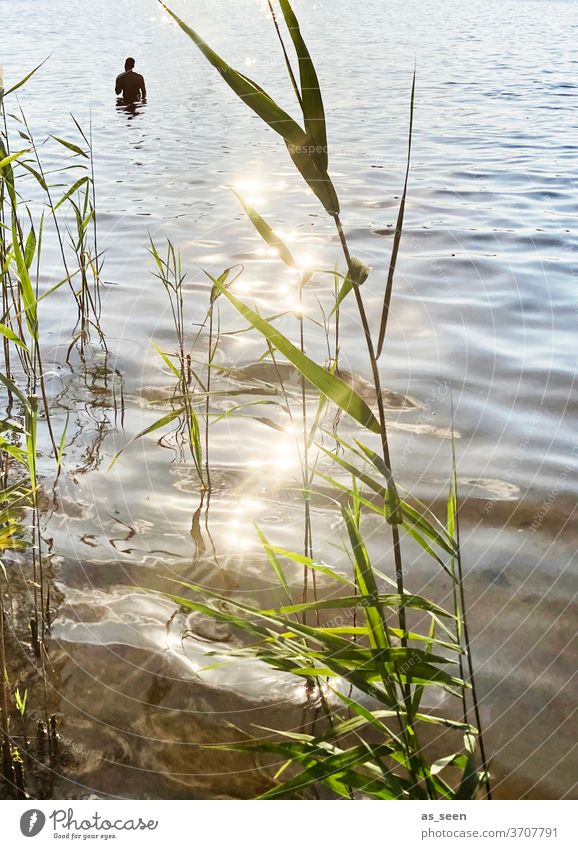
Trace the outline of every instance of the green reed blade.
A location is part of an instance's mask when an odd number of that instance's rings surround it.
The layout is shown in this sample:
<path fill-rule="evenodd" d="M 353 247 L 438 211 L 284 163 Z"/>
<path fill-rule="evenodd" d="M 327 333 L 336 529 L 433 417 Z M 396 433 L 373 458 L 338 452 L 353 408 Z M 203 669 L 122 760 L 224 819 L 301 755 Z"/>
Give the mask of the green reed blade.
<path fill-rule="evenodd" d="M 76 191 L 89 182 L 89 179 L 86 175 L 77 181 L 71 186 L 54 206 L 52 209 L 53 216 L 58 208 L 63 204 L 70 198 L 73 196 Z"/>
<path fill-rule="evenodd" d="M 331 567 L 321 563 L 310 557 L 294 552 L 285 549 L 274 545 L 270 545 L 271 550 L 277 554 L 313 570 L 318 571 L 328 576 L 338 582 L 348 586 L 353 586 L 352 582 L 343 576 L 334 571 Z"/>
<path fill-rule="evenodd" d="M 177 410 L 169 413 L 155 421 L 155 422 L 140 432 L 127 443 L 114 457 L 109 467 L 109 471 L 114 465 L 122 453 L 132 444 L 139 439 L 159 429 L 174 420 L 184 412 L 185 408 L 182 407 Z"/>
<path fill-rule="evenodd" d="M 343 283 L 340 288 L 335 304 L 330 314 L 330 318 L 338 311 L 343 301 L 352 290 L 355 285 L 359 286 L 363 284 L 369 275 L 370 271 L 369 267 L 361 260 L 358 257 L 352 256 L 350 262 L 350 266 L 346 275 Z"/>
<path fill-rule="evenodd" d="M 327 173 L 320 169 L 316 161 L 312 156 L 310 151 L 311 145 L 307 142 L 305 136 L 305 140 L 298 144 L 286 142 L 289 154 L 294 164 L 315 195 L 320 201 L 329 215 L 334 216 L 339 215 L 340 207 L 338 197 L 332 182 Z"/>
<path fill-rule="evenodd" d="M 84 151 L 77 145 L 69 141 L 53 135 L 51 137 L 60 144 L 74 153 L 87 159 L 89 159 L 88 154 Z"/>
<path fill-rule="evenodd" d="M 0 323 L 0 334 L 8 339 L 18 346 L 24 349 L 24 350 L 28 350 L 26 344 L 18 337 L 16 333 L 8 327 Z"/>
<path fill-rule="evenodd" d="M 410 101 L 410 113 L 407 160 L 404 186 L 397 219 L 384 298 L 381 317 L 377 349 L 377 358 L 381 354 L 385 338 L 390 308 L 396 264 L 402 235 L 406 200 L 410 168 L 414 113 L 414 106 L 416 73 L 414 68 Z"/>
<path fill-rule="evenodd" d="M 27 148 L 9 155 L 7 155 L 0 159 L 0 170 L 6 167 L 26 154 L 30 152 L 31 148 Z"/>
<path fill-rule="evenodd" d="M 446 618 L 454 619 L 454 615 L 430 601 L 420 596 L 409 594 L 404 595 L 379 593 L 373 596 L 365 594 L 350 596 L 343 596 L 304 603 L 298 603 L 276 609 L 260 610 L 262 614 L 283 615 L 301 612 L 305 610 L 335 610 L 360 609 L 377 604 L 388 607 L 395 608 L 402 606 L 437 614 Z"/>
<path fill-rule="evenodd" d="M 281 9 L 290 35 L 293 42 L 299 65 L 301 92 L 301 102 L 306 132 L 311 144 L 315 149 L 312 155 L 319 163 L 320 169 L 326 172 L 328 167 L 328 151 L 325 112 L 317 73 L 306 44 L 302 36 L 298 21 L 288 0 L 280 0 Z"/>
<path fill-rule="evenodd" d="M 380 433 L 379 424 L 373 413 L 366 403 L 351 387 L 306 356 L 279 331 L 271 324 L 239 300 L 228 290 L 224 286 L 219 286 L 221 291 L 238 311 L 245 318 L 276 348 L 293 364 L 304 377 L 324 395 L 366 428 L 375 433 Z"/>
<path fill-rule="evenodd" d="M 179 380 L 181 379 L 181 375 L 179 371 L 176 367 L 171 361 L 169 356 L 158 347 L 155 343 L 151 341 L 151 345 L 157 352 L 171 371 L 175 377 Z M 166 399 L 168 403 L 169 401 L 174 400 L 174 396 L 170 396 L 172 397 Z"/>
<path fill-rule="evenodd" d="M 30 173 L 31 173 L 44 191 L 48 193 L 49 188 L 43 176 L 34 168 L 27 163 L 22 161 L 18 164 L 24 168 Z"/>
<path fill-rule="evenodd" d="M 275 551 L 259 527 L 255 523 L 255 528 L 258 536 L 267 556 L 268 560 L 276 575 L 288 598 L 291 600 L 292 598 L 288 583 L 283 569 Z"/>
<path fill-rule="evenodd" d="M 38 320 L 37 301 L 26 264 L 21 246 L 18 230 L 16 215 L 13 215 L 12 228 L 12 248 L 17 270 L 19 283 L 23 301 L 26 320 L 27 325 L 30 335 L 34 341 L 38 341 Z"/>
<path fill-rule="evenodd" d="M 3 97 L 7 96 L 21 87 L 45 64 L 49 57 L 44 60 L 23 78 L 17 83 L 9 89 L 3 93 Z M 0 98 L 0 104 L 1 102 L 1 96 Z"/>
<path fill-rule="evenodd" d="M 253 81 L 227 64 L 202 38 L 163 3 L 161 1 L 162 6 L 184 32 L 195 44 L 214 68 L 219 72 L 229 87 L 260 117 L 274 130 L 284 138 L 286 142 L 298 145 L 303 145 L 307 143 L 307 136 L 301 127 L 259 86 Z"/>
<path fill-rule="evenodd" d="M 34 227 L 31 220 L 31 228 L 25 243 L 24 256 L 24 262 L 29 270 L 35 255 L 37 246 L 37 239 Z"/>
<path fill-rule="evenodd" d="M 297 269 L 296 263 L 289 249 L 282 240 L 260 214 L 249 204 L 244 199 L 235 189 L 231 189 L 233 193 L 236 197 L 257 231 L 268 245 L 277 252 L 281 260 L 289 267 L 293 269 Z"/>

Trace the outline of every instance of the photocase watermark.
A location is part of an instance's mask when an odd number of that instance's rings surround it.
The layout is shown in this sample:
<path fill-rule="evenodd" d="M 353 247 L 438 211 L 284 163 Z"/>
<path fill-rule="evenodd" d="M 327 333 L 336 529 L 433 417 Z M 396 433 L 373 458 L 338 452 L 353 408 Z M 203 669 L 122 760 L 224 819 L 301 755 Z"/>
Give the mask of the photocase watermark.
<path fill-rule="evenodd" d="M 27 837 L 33 837 L 39 834 L 42 830 L 46 822 L 45 814 L 40 809 L 30 809 L 22 814 L 20 821 L 20 829 L 22 834 Z"/>
<path fill-rule="evenodd" d="M 96 811 L 88 817 L 76 817 L 73 808 L 66 809 L 55 809 L 48 816 L 48 820 L 52 821 L 52 836 L 56 839 L 81 840 L 98 838 L 106 840 L 114 839 L 124 832 L 134 832 L 153 831 L 157 829 L 159 823 L 156 819 L 130 818 L 126 819 L 120 818 L 110 819 L 100 814 Z M 47 822 L 47 817 L 44 812 L 38 809 L 31 809 L 24 812 L 20 819 L 20 830 L 23 835 L 29 837 L 37 836 L 43 829 Z"/>

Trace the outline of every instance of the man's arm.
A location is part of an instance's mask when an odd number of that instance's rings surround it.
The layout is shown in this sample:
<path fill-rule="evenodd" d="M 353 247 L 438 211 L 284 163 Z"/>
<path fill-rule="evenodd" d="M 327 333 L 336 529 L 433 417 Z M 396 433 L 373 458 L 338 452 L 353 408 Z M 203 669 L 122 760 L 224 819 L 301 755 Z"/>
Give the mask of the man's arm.
<path fill-rule="evenodd" d="M 146 91 L 145 80 L 144 82 L 144 77 L 141 76 L 141 87 L 140 85 L 141 92 L 141 96 L 143 100 L 146 100 L 147 95 Z"/>
<path fill-rule="evenodd" d="M 120 95 L 122 91 L 122 86 L 120 80 L 121 75 L 120 75 L 116 77 L 115 90 L 115 94 Z"/>

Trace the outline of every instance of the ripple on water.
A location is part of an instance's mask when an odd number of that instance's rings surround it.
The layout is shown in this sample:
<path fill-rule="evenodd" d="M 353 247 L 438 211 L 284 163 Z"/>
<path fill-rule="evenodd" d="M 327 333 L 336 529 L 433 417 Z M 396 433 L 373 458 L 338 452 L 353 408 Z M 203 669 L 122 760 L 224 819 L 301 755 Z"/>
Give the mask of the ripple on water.
<path fill-rule="evenodd" d="M 396 472 L 401 482 L 444 514 L 450 464 L 451 404 L 453 399 L 469 593 L 475 601 L 472 625 L 499 795 L 557 796 L 566 792 L 573 766 L 562 742 L 578 697 L 570 688 L 565 639 L 575 615 L 576 559 L 571 527 L 578 501 L 575 453 L 575 175 L 578 165 L 574 109 L 576 3 L 558 3 L 543 37 L 544 4 L 538 0 L 460 4 L 422 0 L 415 4 L 366 0 L 364 17 L 340 4 L 300 4 L 299 9 L 325 88 L 333 167 L 352 244 L 373 270 L 364 286 L 371 320 L 378 323 L 402 185 L 413 57 L 417 55 L 418 77 L 412 171 L 386 346 L 380 362 Z M 43 324 L 52 349 L 55 394 L 68 387 L 56 430 L 64 431 L 67 401 L 73 400 L 66 459 L 74 473 L 60 482 L 61 502 L 48 523 L 63 602 L 54 631 L 67 736 L 87 752 L 77 769 L 88 790 L 123 796 L 252 795 L 261 786 L 254 767 L 194 746 L 227 734 L 224 722 L 300 725 L 300 693 L 251 663 L 200 674 L 211 661 L 206 651 L 225 637 L 200 621 L 170 620 L 175 607 L 136 588 L 163 586 L 157 575 L 190 576 L 231 592 L 272 593 L 273 577 L 252 536 L 255 520 L 279 543 L 291 549 L 303 533 L 296 459 L 272 408 L 218 425 L 211 440 L 214 486 L 206 525 L 191 466 L 180 465 L 177 440 L 154 433 L 126 451 L 111 472 L 105 471 L 115 453 L 158 416 L 171 378 L 150 342 L 174 350 L 171 317 L 162 287 L 152 276 L 147 236 L 179 244 L 187 274 L 188 340 L 192 344 L 205 313 L 210 284 L 202 275 L 242 261 L 249 290 L 267 315 L 278 309 L 283 287 L 295 286 L 289 272 L 263 249 L 225 185 L 244 182 L 269 220 L 286 231 L 290 246 L 330 269 L 336 257 L 336 241 L 327 218 L 287 164 L 284 146 L 235 100 L 185 40 L 157 14 L 131 16 L 131 48 L 150 88 L 149 104 L 135 116 L 116 111 L 111 83 L 118 70 L 118 1 L 18 0 L 18 16 L 4 16 L 3 60 L 5 80 L 18 80 L 50 53 L 51 59 L 19 93 L 36 137 L 74 134 L 68 112 L 92 127 L 97 163 L 100 245 L 105 257 L 104 322 L 125 408 L 115 411 L 111 386 L 100 392 L 93 374 L 87 386 L 59 365 L 71 338 L 63 291 L 44 302 Z M 186 13 L 203 21 L 203 36 L 239 65 L 260 45 L 263 52 L 251 73 L 275 91 L 286 90 L 285 70 L 276 53 L 269 23 L 255 0 L 198 0 Z M 222 308 L 219 363 L 239 369 L 220 385 L 243 392 L 243 401 L 276 400 L 280 375 L 260 359 L 264 345 L 248 339 L 237 316 Z M 374 402 L 354 309 L 344 302 L 341 330 L 344 377 L 368 402 Z M 341 521 L 328 492 L 313 504 L 314 537 L 321 556 L 334 563 Z M 307 327 L 307 352 L 325 362 L 325 338 Z M 333 284 L 321 275 L 306 293 L 326 304 Z M 299 378 L 292 368 L 280 365 L 290 393 L 298 394 Z M 432 576 L 422 564 L 412 573 L 426 589 Z M 86 63 L 86 44 L 98 44 L 98 61 Z M 385 539 L 375 532 L 375 557 L 389 550 Z M 261 505 L 240 509 L 244 497 Z M 181 645 L 177 628 L 192 633 Z M 59 164 L 46 147 L 49 168 Z"/>

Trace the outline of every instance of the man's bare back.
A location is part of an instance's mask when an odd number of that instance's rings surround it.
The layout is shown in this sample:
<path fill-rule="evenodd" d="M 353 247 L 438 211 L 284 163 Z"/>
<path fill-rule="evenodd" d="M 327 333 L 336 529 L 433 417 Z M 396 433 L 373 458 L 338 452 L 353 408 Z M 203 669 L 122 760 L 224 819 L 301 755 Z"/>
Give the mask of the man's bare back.
<path fill-rule="evenodd" d="M 146 99 L 146 90 L 144 78 L 133 70 L 134 64 L 134 59 L 128 58 L 125 63 L 125 71 L 116 77 L 115 91 L 117 95 L 122 95 L 124 102 L 129 103 Z"/>

